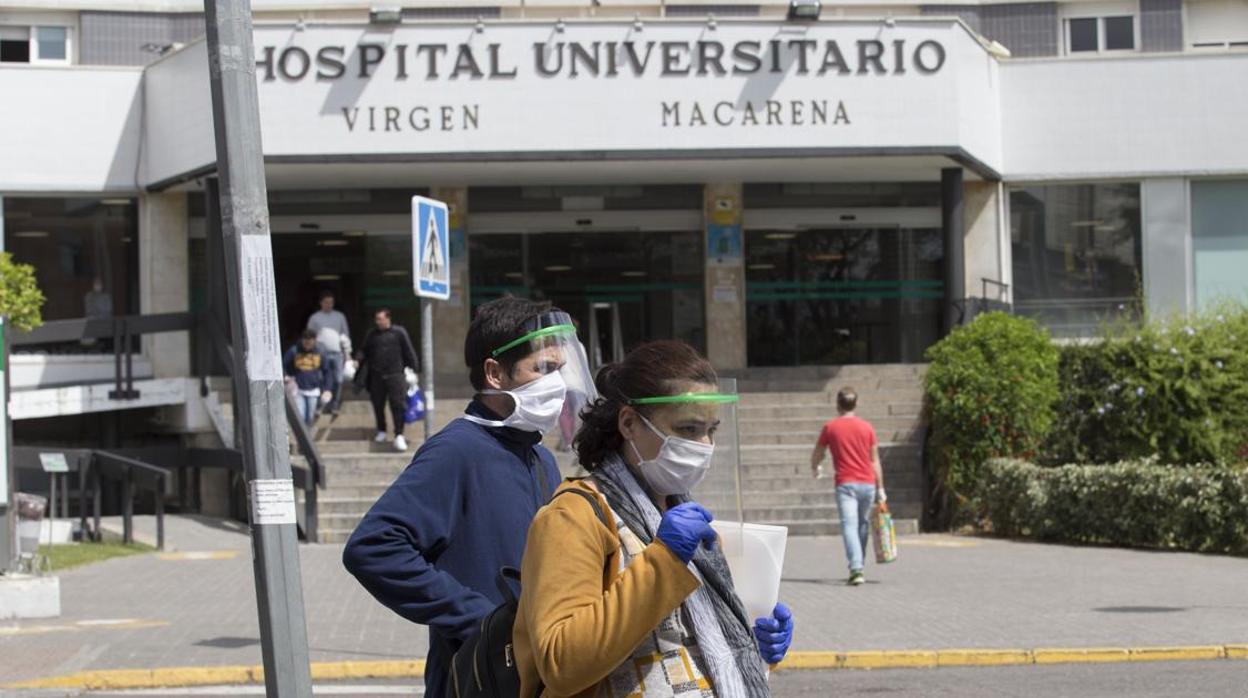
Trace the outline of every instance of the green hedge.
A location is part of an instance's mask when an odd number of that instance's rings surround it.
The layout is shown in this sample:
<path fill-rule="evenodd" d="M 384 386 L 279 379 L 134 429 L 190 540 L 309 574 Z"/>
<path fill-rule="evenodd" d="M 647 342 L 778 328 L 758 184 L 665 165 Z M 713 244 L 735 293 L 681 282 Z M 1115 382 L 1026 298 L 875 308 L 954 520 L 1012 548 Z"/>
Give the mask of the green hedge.
<path fill-rule="evenodd" d="M 929 454 L 937 489 L 936 500 L 949 517 L 974 493 L 984 462 L 990 458 L 1009 456 L 1034 458 L 1054 419 L 1054 406 L 1058 397 L 1058 351 L 1047 333 L 1031 320 L 1002 313 L 988 313 L 959 328 L 930 348 L 926 354 L 931 363 L 924 379 L 926 405 L 931 427 Z"/>
<path fill-rule="evenodd" d="M 1013 459 L 993 459 L 985 466 L 976 499 L 976 508 L 984 527 L 997 534 L 1056 542 L 1095 543 L 1248 555 L 1248 469 L 1204 465 L 1185 467 L 1159 465 L 1152 461 L 1128 462 L 1099 466 L 1075 465 L 1044 467 Z"/>
<path fill-rule="evenodd" d="M 1187 318 L 1107 329 L 1099 342 L 1062 347 L 1060 368 L 1061 394 L 1057 423 L 1042 456 L 1047 463 L 1104 463 L 1152 457 L 1166 463 L 1232 463 L 1248 461 L 1248 355 L 1243 348 L 1248 341 L 1248 309 L 1231 305 Z"/>

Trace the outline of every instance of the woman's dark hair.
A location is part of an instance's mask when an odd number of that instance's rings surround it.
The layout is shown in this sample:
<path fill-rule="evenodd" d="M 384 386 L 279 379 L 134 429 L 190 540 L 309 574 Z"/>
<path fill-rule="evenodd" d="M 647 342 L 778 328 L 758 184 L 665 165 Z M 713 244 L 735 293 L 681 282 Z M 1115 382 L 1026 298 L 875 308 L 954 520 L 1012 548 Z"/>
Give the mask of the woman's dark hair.
<path fill-rule="evenodd" d="M 575 437 L 574 444 L 580 464 L 588 470 L 594 470 L 623 445 L 624 440 L 618 429 L 619 411 L 632 399 L 676 394 L 688 382 L 716 385 L 719 380 L 711 364 L 689 345 L 679 341 L 663 340 L 642 344 L 628 353 L 622 362 L 607 365 L 600 369 L 595 378 L 595 384 L 600 397 L 581 412 L 582 424 Z M 640 406 L 639 411 L 648 414 L 652 408 Z"/>

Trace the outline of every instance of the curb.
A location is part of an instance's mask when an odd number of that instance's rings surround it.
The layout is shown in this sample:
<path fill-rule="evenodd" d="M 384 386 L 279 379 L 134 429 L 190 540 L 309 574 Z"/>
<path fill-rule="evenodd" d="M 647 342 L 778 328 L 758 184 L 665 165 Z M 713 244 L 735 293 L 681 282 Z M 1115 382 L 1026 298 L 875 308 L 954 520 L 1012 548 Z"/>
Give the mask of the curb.
<path fill-rule="evenodd" d="M 1223 660 L 1248 660 L 1248 643 L 1227 645 L 1100 648 L 974 649 L 852 651 L 793 651 L 777 670 L 844 670 L 986 666 L 1047 665 L 1074 663 L 1104 663 Z M 264 672 L 262 666 L 230 666 L 103 670 L 11 683 L 4 687 L 16 689 L 71 688 L 90 690 L 111 690 L 264 683 Z M 425 660 L 311 662 L 311 677 L 315 681 L 416 678 L 424 677 Z"/>

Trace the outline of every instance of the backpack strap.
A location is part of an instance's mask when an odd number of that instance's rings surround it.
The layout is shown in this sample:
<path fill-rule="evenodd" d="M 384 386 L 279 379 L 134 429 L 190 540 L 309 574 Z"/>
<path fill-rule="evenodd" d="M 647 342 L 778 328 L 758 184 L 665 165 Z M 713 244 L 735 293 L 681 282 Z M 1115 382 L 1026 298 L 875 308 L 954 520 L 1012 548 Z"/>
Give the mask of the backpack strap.
<path fill-rule="evenodd" d="M 600 521 L 609 529 L 614 530 L 614 527 L 607 518 L 597 498 L 583 490 L 572 488 L 568 488 L 555 493 L 554 497 L 552 497 L 552 501 L 559 496 L 565 494 L 575 494 L 583 498 L 590 504 Z"/>

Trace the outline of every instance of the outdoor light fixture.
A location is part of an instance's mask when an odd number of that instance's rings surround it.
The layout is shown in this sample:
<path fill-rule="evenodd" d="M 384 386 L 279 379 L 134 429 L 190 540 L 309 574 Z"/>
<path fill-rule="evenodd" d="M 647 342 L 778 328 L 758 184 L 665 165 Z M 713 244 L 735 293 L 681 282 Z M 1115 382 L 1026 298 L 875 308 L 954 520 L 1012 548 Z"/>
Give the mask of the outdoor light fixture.
<path fill-rule="evenodd" d="M 789 9 L 787 18 L 790 20 L 804 20 L 813 21 L 819 18 L 821 11 L 821 4 L 820 0 L 790 0 Z"/>
<path fill-rule="evenodd" d="M 484 33 L 485 29 L 485 24 L 482 17 L 479 14 L 476 19 L 475 29 L 476 33 Z"/>
<path fill-rule="evenodd" d="M 707 26 L 708 30 L 715 30 L 717 27 L 717 22 L 713 14 L 708 14 L 707 19 Z"/>
<path fill-rule="evenodd" d="M 572 267 L 568 265 L 549 265 L 544 267 L 545 271 L 552 272 L 562 272 L 571 271 Z"/>
<path fill-rule="evenodd" d="M 640 32 L 644 30 L 644 25 L 639 14 L 635 14 L 633 22 L 633 27 L 634 31 Z"/>
<path fill-rule="evenodd" d="M 566 27 L 564 20 L 561 18 L 556 21 L 555 27 L 555 31 L 559 33 L 563 33 L 565 31 Z"/>
<path fill-rule="evenodd" d="M 371 24 L 396 25 L 402 23 L 402 12 L 401 8 L 393 6 L 384 6 L 382 7 L 371 7 L 369 13 L 369 19 Z"/>

